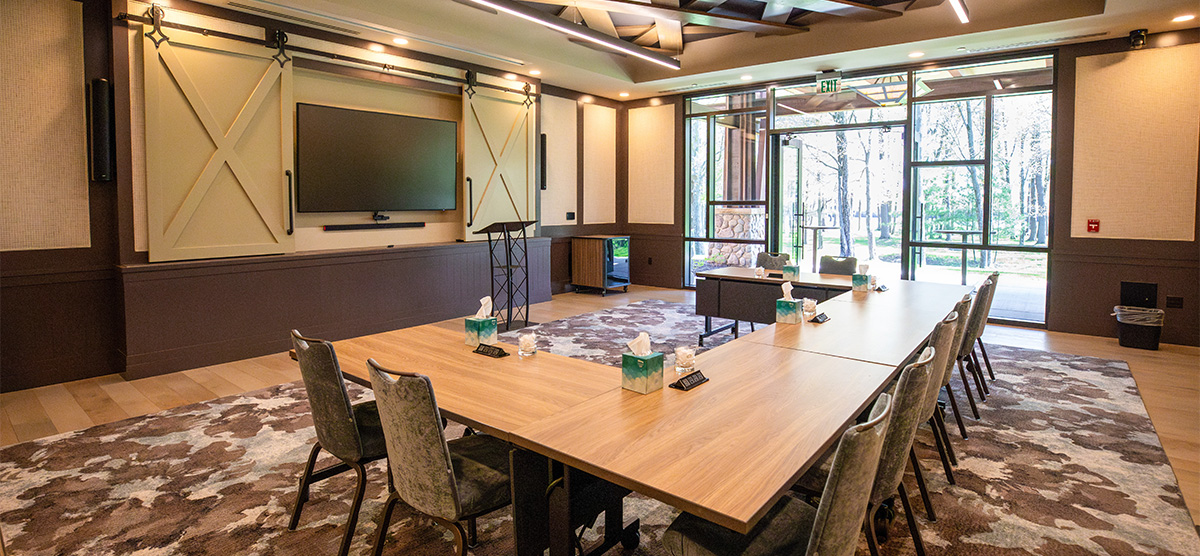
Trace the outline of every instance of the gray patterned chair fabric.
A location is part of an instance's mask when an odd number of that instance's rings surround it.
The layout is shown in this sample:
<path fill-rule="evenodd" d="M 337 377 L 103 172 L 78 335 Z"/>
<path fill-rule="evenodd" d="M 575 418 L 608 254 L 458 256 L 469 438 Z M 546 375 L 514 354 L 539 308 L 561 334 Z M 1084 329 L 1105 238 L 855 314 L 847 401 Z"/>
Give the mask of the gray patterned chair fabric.
<path fill-rule="evenodd" d="M 968 436 L 956 398 L 950 383 L 958 360 L 957 353 L 951 353 L 946 362 L 946 368 L 940 382 L 946 392 L 961 434 L 965 440 Z M 953 352 L 959 351 L 966 333 L 967 325 L 971 303 L 971 295 L 966 295 L 955 307 L 953 313 L 957 315 L 954 337 L 950 345 Z M 964 371 L 962 375 L 964 390 L 967 394 L 970 406 L 977 420 L 978 418 L 978 411 Z"/>
<path fill-rule="evenodd" d="M 994 283 L 989 276 L 979 287 L 972 304 L 967 324 L 966 332 L 960 346 L 959 357 L 967 357 L 973 349 L 976 339 L 982 335 L 988 314 L 988 300 L 991 294 Z"/>
<path fill-rule="evenodd" d="M 474 518 L 508 505 L 510 501 L 509 470 L 509 444 L 493 437 L 477 433 L 447 442 L 431 382 L 427 376 L 385 370 L 372 359 L 367 364 L 384 428 L 393 487 L 389 495 L 375 549 L 377 555 L 381 552 L 392 510 L 400 500 L 451 530 L 458 545 L 459 554 L 465 554 L 468 539 L 459 522 L 467 519 L 471 532 L 469 542 L 474 543 Z"/>
<path fill-rule="evenodd" d="M 823 274 L 854 275 L 857 271 L 857 259 L 854 257 L 835 257 L 826 255 L 820 258 L 819 273 Z"/>
<path fill-rule="evenodd" d="M 310 405 L 317 437 L 301 477 L 296 501 L 289 526 L 290 531 L 297 527 L 304 503 L 308 500 L 310 484 L 352 469 L 356 472 L 358 483 L 339 554 L 344 556 L 348 552 L 366 486 L 365 464 L 386 457 L 384 436 L 375 401 L 352 404 L 345 383 L 333 346 L 329 341 L 303 337 L 297 330 L 291 330 L 291 337 Z M 322 448 L 343 462 L 314 472 L 317 457 Z"/>
<path fill-rule="evenodd" d="M 981 338 L 986 327 L 988 316 L 989 318 L 998 283 L 999 272 L 993 272 L 989 278 L 992 285 L 987 293 L 982 322 L 978 330 L 978 334 L 975 340 L 979 347 L 991 379 L 995 381 L 995 377 L 986 348 Z"/>
<path fill-rule="evenodd" d="M 791 255 L 787 253 L 779 253 L 759 252 L 757 256 L 756 266 L 769 270 L 782 270 L 788 263 Z"/>
<path fill-rule="evenodd" d="M 673 556 L 746 556 L 789 555 L 852 556 L 856 548 L 865 510 L 870 496 L 891 411 L 891 397 L 885 393 L 879 396 L 866 423 L 853 426 L 844 432 L 836 450 L 820 504 L 815 508 L 787 494 L 759 521 L 749 534 L 743 535 L 687 513 L 681 514 L 664 533 L 662 543 Z"/>

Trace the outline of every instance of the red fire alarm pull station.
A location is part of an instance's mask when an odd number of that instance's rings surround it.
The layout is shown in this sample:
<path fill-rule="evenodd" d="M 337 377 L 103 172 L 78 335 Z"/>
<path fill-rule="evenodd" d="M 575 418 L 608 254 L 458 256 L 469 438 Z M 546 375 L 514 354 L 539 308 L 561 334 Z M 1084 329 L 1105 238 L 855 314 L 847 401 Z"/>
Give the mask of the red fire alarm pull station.
<path fill-rule="evenodd" d="M 1089 219 L 1087 222 L 1087 231 L 1090 233 L 1098 233 L 1100 230 L 1100 219 Z"/>

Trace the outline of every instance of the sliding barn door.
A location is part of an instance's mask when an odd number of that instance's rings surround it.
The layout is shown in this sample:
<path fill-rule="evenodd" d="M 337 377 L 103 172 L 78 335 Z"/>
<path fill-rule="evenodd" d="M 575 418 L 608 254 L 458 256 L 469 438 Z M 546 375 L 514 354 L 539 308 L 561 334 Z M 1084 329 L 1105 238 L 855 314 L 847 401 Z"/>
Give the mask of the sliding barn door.
<path fill-rule="evenodd" d="M 286 171 L 291 170 L 293 155 L 291 64 L 282 65 L 272 58 L 272 49 L 178 31 L 170 31 L 171 39 L 157 43 L 145 38 L 146 177 L 147 181 L 149 260 L 162 261 L 281 253 L 294 251 L 294 239 L 286 231 L 290 208 Z"/>
<path fill-rule="evenodd" d="M 470 181 L 464 187 L 466 218 L 466 241 L 486 239 L 485 235 L 475 235 L 474 232 L 496 222 L 535 220 L 534 204 L 535 162 L 535 104 L 526 102 L 525 95 L 478 89 L 473 96 L 464 94 L 464 160 L 465 178 Z"/>

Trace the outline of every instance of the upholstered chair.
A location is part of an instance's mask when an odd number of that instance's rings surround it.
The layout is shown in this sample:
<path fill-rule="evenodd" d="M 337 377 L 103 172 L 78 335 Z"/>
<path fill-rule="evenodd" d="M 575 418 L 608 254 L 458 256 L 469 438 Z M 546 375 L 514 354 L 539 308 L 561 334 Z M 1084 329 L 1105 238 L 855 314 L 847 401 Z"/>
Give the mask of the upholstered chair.
<path fill-rule="evenodd" d="M 867 422 L 852 426 L 842 434 L 832 461 L 825 489 L 826 493 L 816 508 L 787 494 L 745 535 L 733 531 L 687 513 L 680 515 L 663 535 L 662 543 L 673 556 L 727 556 L 792 555 L 850 556 L 854 554 L 878 467 L 879 457 L 891 414 L 891 396 L 885 393 L 877 399 Z"/>
<path fill-rule="evenodd" d="M 447 442 L 431 382 L 427 376 L 386 370 L 372 359 L 367 362 L 372 386 L 375 392 L 386 440 L 392 484 L 384 509 L 373 551 L 376 556 L 382 553 L 388 527 L 396 503 L 401 501 L 451 531 L 454 537 L 457 554 L 461 556 L 476 542 L 476 518 L 510 504 L 509 455 L 510 447 L 506 442 L 485 434 L 473 434 Z M 467 531 L 463 530 L 462 521 L 467 522 Z"/>
<path fill-rule="evenodd" d="M 971 295 L 966 295 L 955 307 L 953 312 L 957 315 L 957 321 L 954 339 L 950 346 L 955 346 L 947 362 L 947 367 L 941 381 L 947 395 L 961 435 L 965 439 L 969 438 L 965 427 L 951 383 L 954 369 L 958 360 L 957 354 L 958 348 L 962 343 L 967 331 L 971 300 Z M 960 367 L 960 373 L 964 388 L 973 414 L 977 421 L 979 418 L 979 413 L 965 373 Z"/>
<path fill-rule="evenodd" d="M 339 556 L 345 556 L 349 551 L 366 487 L 366 473 L 364 464 L 386 457 L 383 433 L 375 401 L 351 404 L 334 348 L 330 342 L 301 336 L 297 330 L 291 330 L 291 337 L 311 408 L 317 439 L 311 451 L 299 483 L 299 487 L 288 530 L 296 530 L 303 506 L 308 499 L 311 484 L 353 469 L 357 476 L 357 485 L 339 552 Z M 319 453 L 323 448 L 342 462 L 314 472 L 314 466 Z"/>
<path fill-rule="evenodd" d="M 780 253 L 758 252 L 756 266 L 769 270 L 782 270 L 788 263 L 791 255 L 787 253 Z"/>
<path fill-rule="evenodd" d="M 974 297 L 961 346 L 957 357 L 961 373 L 964 365 L 975 380 L 976 389 L 981 401 L 985 401 L 989 390 L 982 373 L 982 369 L 974 350 L 975 342 L 982 334 L 987 319 L 988 309 L 988 302 L 994 287 L 994 282 L 989 278 L 980 285 Z"/>
<path fill-rule="evenodd" d="M 835 257 L 826 255 L 820 258 L 819 273 L 823 274 L 854 275 L 857 271 L 857 259 L 854 257 Z"/>
<path fill-rule="evenodd" d="M 985 305 L 985 310 L 975 341 L 979 348 L 990 377 L 994 382 L 995 378 L 991 363 L 984 344 L 981 339 L 983 333 L 987 323 L 987 319 L 990 314 L 993 302 L 998 284 L 999 272 L 993 272 L 989 278 L 993 285 L 988 292 Z"/>

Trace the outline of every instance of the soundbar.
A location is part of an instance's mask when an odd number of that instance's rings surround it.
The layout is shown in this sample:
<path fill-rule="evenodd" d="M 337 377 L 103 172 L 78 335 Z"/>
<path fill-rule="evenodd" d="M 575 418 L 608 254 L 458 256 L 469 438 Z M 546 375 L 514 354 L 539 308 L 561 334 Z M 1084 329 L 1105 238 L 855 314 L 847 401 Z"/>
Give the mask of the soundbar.
<path fill-rule="evenodd" d="M 425 222 L 396 222 L 394 223 L 380 223 L 358 224 L 345 224 L 325 225 L 321 228 L 325 231 L 373 230 L 378 229 L 413 228 L 425 227 Z"/>

